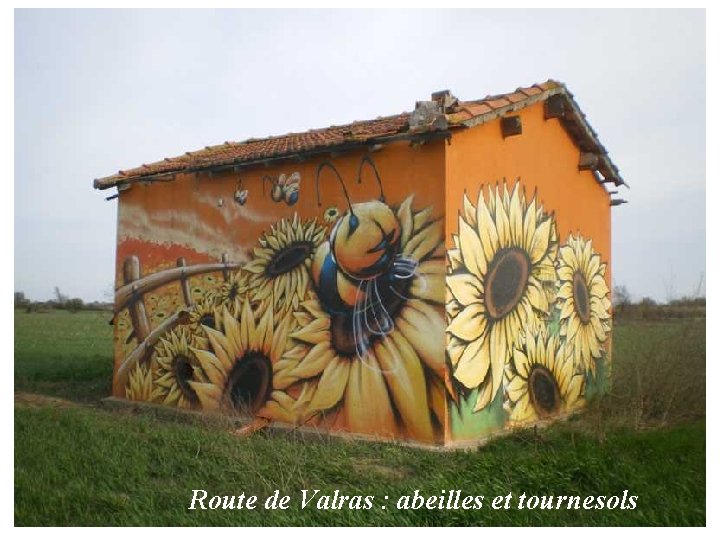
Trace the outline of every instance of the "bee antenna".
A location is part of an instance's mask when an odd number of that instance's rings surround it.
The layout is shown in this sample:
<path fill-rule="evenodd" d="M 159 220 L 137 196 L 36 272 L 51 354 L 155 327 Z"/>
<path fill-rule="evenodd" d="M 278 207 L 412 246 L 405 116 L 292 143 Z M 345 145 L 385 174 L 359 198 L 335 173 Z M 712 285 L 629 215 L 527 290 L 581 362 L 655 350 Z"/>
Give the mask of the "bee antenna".
<path fill-rule="evenodd" d="M 270 181 L 272 186 L 275 180 L 272 176 L 268 175 L 264 175 L 262 179 L 263 197 L 265 194 L 265 185 L 266 181 Z"/>
<path fill-rule="evenodd" d="M 344 182 L 340 174 L 334 165 L 329 161 L 323 161 L 318 166 L 316 174 L 316 191 L 318 206 L 323 206 L 320 199 L 319 180 L 321 171 L 325 167 L 329 167 L 335 174 L 342 187 L 343 193 L 346 199 L 351 216 L 350 219 L 350 229 L 353 230 L 357 227 L 359 220 L 353 211 L 351 202 Z"/>
<path fill-rule="evenodd" d="M 376 179 L 380 188 L 380 195 L 379 200 L 384 203 L 385 199 L 382 182 L 379 173 L 375 164 L 369 154 L 366 154 L 361 160 L 358 168 L 357 179 L 357 183 L 360 184 L 362 180 L 361 176 L 362 172 L 363 165 L 367 163 L 371 166 L 375 174 Z"/>

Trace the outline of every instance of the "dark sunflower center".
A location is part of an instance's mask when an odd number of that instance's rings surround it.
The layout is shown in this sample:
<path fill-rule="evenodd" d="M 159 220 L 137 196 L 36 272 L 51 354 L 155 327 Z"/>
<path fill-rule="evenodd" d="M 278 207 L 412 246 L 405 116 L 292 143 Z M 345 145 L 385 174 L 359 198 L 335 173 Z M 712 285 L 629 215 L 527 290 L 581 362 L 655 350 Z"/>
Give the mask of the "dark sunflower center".
<path fill-rule="evenodd" d="M 494 319 L 501 319 L 515 308 L 520 301 L 526 288 L 530 273 L 531 262 L 528 255 L 524 250 L 517 248 L 504 248 L 497 253 L 489 265 L 485 282 L 485 295 L 487 314 Z"/>
<path fill-rule="evenodd" d="M 215 320 L 212 314 L 203 314 L 199 321 L 201 323 L 199 324 L 215 329 Z"/>
<path fill-rule="evenodd" d="M 198 403 L 198 396 L 189 383 L 194 378 L 194 370 L 190 359 L 184 355 L 177 355 L 174 360 L 173 367 L 174 377 L 180 390 L 185 398 L 192 403 Z"/>
<path fill-rule="evenodd" d="M 232 283 L 228 291 L 228 299 L 232 301 L 236 299 L 239 293 L 239 285 L 236 283 Z"/>
<path fill-rule="evenodd" d="M 243 412 L 251 415 L 257 412 L 267 400 L 271 391 L 272 367 L 270 360 L 262 353 L 252 351 L 237 360 L 229 375 L 225 393 L 228 406 L 237 412 Z"/>
<path fill-rule="evenodd" d="M 266 268 L 266 273 L 268 277 L 273 278 L 286 273 L 301 265 L 312 253 L 314 245 L 310 242 L 296 242 L 288 246 L 279 250 L 272 258 Z"/>
<path fill-rule="evenodd" d="M 588 288 L 585 279 L 580 272 L 576 272 L 573 277 L 573 294 L 575 310 L 582 322 L 586 325 L 590 320 L 590 301 Z"/>
<path fill-rule="evenodd" d="M 555 413 L 559 409 L 560 403 L 560 396 L 559 387 L 554 377 L 550 371 L 544 367 L 537 365 L 533 367 L 528 380 L 529 396 L 534 408 L 540 417 L 546 416 Z"/>

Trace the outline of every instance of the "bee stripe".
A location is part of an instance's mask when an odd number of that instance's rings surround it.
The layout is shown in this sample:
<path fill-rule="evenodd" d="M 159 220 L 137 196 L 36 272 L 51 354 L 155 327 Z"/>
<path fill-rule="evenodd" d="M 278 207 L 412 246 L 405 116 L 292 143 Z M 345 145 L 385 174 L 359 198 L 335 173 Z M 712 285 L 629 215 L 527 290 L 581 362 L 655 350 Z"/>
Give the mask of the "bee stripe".
<path fill-rule="evenodd" d="M 339 269 L 332 256 L 328 254 L 324 259 L 322 267 L 320 271 L 318 287 L 322 293 L 320 296 L 324 309 L 329 313 L 333 314 L 340 313 L 346 313 L 352 310 L 352 306 L 347 305 L 341 298 L 338 289 L 337 276 Z"/>

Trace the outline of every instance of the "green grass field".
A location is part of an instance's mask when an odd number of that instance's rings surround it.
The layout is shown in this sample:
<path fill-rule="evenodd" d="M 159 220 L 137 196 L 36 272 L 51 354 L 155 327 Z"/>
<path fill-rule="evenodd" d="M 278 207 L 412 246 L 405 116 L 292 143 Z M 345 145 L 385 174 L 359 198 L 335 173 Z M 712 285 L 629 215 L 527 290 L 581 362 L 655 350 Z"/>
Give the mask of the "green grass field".
<path fill-rule="evenodd" d="M 177 421 L 155 414 L 108 410 L 97 405 L 98 399 L 109 394 L 112 368 L 109 314 L 92 312 L 15 313 L 15 525 L 705 525 L 705 319 L 657 323 L 622 322 L 614 331 L 614 391 L 581 417 L 537 432 L 521 431 L 495 441 L 475 452 L 438 453 L 387 444 L 305 439 L 300 434 L 276 435 L 261 433 L 239 439 L 220 423 L 200 419 Z M 497 495 L 621 495 L 624 490 L 639 496 L 636 510 L 490 510 L 490 499 Z M 206 489 L 210 495 L 258 495 L 261 501 L 276 489 L 292 498 L 289 510 L 187 510 L 193 489 Z M 453 489 L 487 498 L 480 510 L 397 510 L 392 504 L 401 495 L 438 495 Z M 344 495 L 375 495 L 375 506 L 367 511 L 299 509 L 301 489 L 320 489 L 322 495 L 338 490 Z"/>

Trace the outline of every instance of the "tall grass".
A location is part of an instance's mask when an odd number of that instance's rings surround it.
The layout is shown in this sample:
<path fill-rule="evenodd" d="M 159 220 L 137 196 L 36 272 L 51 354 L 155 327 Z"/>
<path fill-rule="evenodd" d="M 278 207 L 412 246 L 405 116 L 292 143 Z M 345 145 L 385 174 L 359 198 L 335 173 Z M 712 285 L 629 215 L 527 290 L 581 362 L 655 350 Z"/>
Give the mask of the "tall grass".
<path fill-rule="evenodd" d="M 650 323 L 639 321 L 624 321 L 614 327 L 611 387 L 608 393 L 591 403 L 588 418 L 598 425 L 624 425 L 639 429 L 655 426 L 660 426 L 705 417 L 706 389 L 705 366 L 706 359 L 705 319 L 685 319 L 679 321 Z"/>

